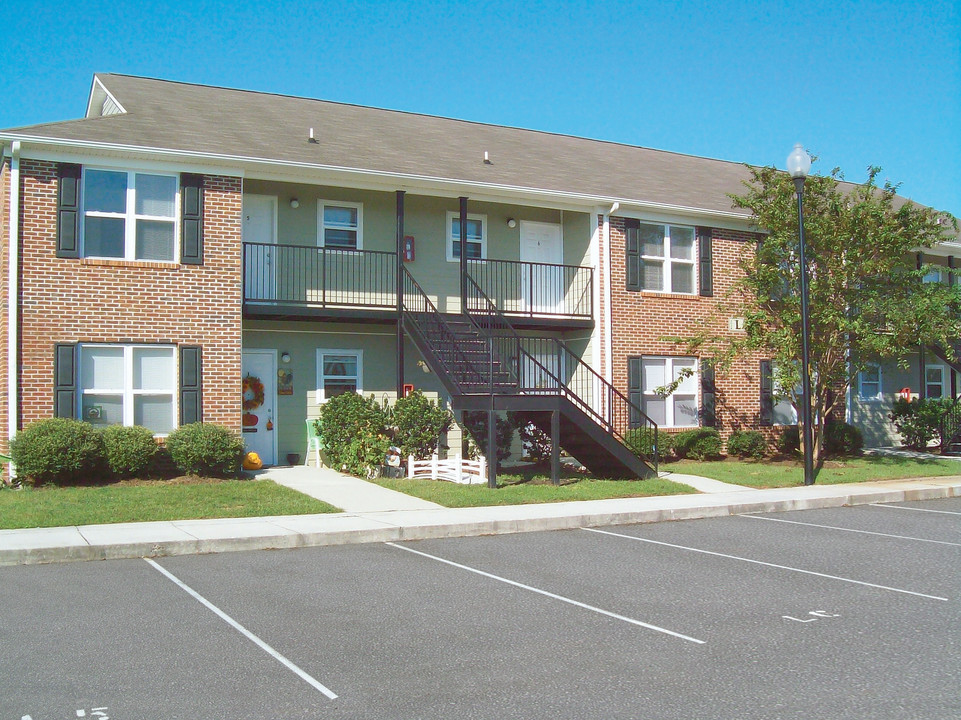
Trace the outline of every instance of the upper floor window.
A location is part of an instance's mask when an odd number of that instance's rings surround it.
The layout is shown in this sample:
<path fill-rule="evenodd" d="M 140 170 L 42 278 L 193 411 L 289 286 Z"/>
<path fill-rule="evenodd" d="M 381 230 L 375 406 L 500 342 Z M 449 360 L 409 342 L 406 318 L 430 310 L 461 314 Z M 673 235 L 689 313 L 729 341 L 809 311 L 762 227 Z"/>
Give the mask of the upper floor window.
<path fill-rule="evenodd" d="M 481 259 L 486 257 L 486 215 L 468 214 L 467 219 L 467 234 L 466 243 L 468 259 Z M 455 212 L 447 212 L 447 261 L 459 261 L 461 249 L 460 226 L 460 214 Z"/>
<path fill-rule="evenodd" d="M 172 346 L 106 345 L 81 345 L 79 363 L 81 419 L 97 425 L 119 424 L 144 426 L 158 434 L 168 434 L 175 427 L 175 391 L 177 387 L 175 350 Z"/>
<path fill-rule="evenodd" d="M 695 228 L 663 224 L 633 223 L 627 226 L 628 289 L 687 294 L 694 294 L 698 291 L 696 277 Z"/>
<path fill-rule="evenodd" d="M 176 256 L 177 205 L 178 183 L 176 176 L 112 170 L 85 169 L 83 173 L 83 255 L 89 257 L 163 261 L 174 261 Z"/>
<path fill-rule="evenodd" d="M 319 242 L 320 246 L 329 248 L 357 250 L 362 249 L 363 217 L 363 211 L 362 204 L 339 201 L 325 201 L 321 200 L 318 204 L 318 216 Z"/>

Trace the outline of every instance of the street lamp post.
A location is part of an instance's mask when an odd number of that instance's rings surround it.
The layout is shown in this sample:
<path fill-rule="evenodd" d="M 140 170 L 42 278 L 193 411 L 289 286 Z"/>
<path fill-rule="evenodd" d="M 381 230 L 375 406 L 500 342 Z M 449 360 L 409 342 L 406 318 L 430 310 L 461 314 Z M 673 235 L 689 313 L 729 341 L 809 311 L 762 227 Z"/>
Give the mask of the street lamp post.
<path fill-rule="evenodd" d="M 805 180 L 811 165 L 811 157 L 798 142 L 787 159 L 787 169 L 795 185 L 797 200 L 799 232 L 799 247 L 802 337 L 802 403 L 801 412 L 804 471 L 804 485 L 814 485 L 813 452 L 813 435 L 811 405 L 811 387 L 809 367 L 809 347 L 810 327 L 808 307 L 808 286 L 807 279 L 808 273 L 805 250 L 805 242 L 803 220 L 803 191 Z"/>

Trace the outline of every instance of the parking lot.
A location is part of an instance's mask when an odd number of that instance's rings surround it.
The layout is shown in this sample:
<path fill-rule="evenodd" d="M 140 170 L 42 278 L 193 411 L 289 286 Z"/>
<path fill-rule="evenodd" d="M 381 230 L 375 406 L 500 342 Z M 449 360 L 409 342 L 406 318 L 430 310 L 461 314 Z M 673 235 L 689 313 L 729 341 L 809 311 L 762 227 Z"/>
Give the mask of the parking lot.
<path fill-rule="evenodd" d="M 961 718 L 961 562 L 961 498 L 948 499 L 568 531 L 196 556 L 0 568 L 0 720 L 62 720 L 79 717 L 132 719 L 359 718 Z"/>

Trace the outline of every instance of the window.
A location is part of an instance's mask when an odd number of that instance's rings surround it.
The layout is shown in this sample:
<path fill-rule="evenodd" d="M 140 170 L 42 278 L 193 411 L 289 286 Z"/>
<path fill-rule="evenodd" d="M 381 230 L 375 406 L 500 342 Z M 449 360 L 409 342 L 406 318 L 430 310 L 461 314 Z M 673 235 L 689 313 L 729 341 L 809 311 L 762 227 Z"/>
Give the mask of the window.
<path fill-rule="evenodd" d="M 177 221 L 177 176 L 109 170 L 83 169 L 83 256 L 90 257 L 135 260 L 175 261 Z"/>
<path fill-rule="evenodd" d="M 486 257 L 486 215 L 469 214 L 467 218 L 467 259 L 481 259 Z M 461 248 L 460 237 L 460 214 L 455 212 L 447 212 L 447 261 L 459 261 Z"/>
<path fill-rule="evenodd" d="M 362 249 L 363 215 L 362 205 L 358 203 L 322 201 L 318 202 L 318 210 L 319 246 L 327 248 L 357 250 Z"/>
<path fill-rule="evenodd" d="M 875 364 L 868 366 L 858 374 L 858 393 L 859 399 L 866 400 L 878 400 L 882 398 L 881 381 L 881 373 L 880 366 Z"/>
<path fill-rule="evenodd" d="M 923 283 L 940 283 L 947 284 L 947 274 L 944 269 L 938 267 L 934 267 L 929 269 L 923 278 Z"/>
<path fill-rule="evenodd" d="M 944 394 L 944 367 L 936 365 L 934 366 L 925 366 L 925 398 L 941 398 Z"/>
<path fill-rule="evenodd" d="M 695 229 L 690 227 L 642 223 L 627 226 L 628 240 L 627 244 L 628 262 L 628 289 L 687 294 L 695 294 L 697 290 L 696 276 Z"/>
<path fill-rule="evenodd" d="M 629 359 L 629 363 L 633 364 L 633 368 L 629 367 L 629 380 L 631 397 L 636 397 L 636 390 L 640 390 L 641 409 L 653 422 L 662 427 L 685 427 L 698 425 L 697 376 L 697 360 L 692 357 L 645 357 Z M 679 380 L 677 387 L 671 394 L 665 396 L 661 393 L 669 385 Z"/>
<path fill-rule="evenodd" d="M 81 419 L 96 425 L 142 425 L 160 436 L 169 433 L 175 426 L 175 407 L 174 398 L 177 385 L 176 375 L 175 348 L 171 346 L 82 345 L 80 349 L 80 386 Z"/>
<path fill-rule="evenodd" d="M 331 398 L 347 392 L 362 392 L 362 350 L 328 350 L 318 349 L 317 354 L 317 402 L 322 403 Z"/>

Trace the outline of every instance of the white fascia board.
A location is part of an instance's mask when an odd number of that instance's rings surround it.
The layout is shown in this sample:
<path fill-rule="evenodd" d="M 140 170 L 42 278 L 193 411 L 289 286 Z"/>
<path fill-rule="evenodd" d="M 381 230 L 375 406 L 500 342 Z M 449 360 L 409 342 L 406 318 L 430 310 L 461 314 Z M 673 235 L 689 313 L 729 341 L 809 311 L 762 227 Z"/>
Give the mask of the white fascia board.
<path fill-rule="evenodd" d="M 721 214 L 714 211 L 708 215 L 674 212 L 659 210 L 644 211 L 640 210 L 634 210 L 632 203 L 626 209 L 623 202 L 614 216 L 634 219 L 644 222 L 684 225 L 701 224 L 707 224 L 713 227 L 732 230 L 756 232 L 757 230 L 752 217 L 741 214 Z"/>
<path fill-rule="evenodd" d="M 232 156 L 194 151 L 100 143 L 6 133 L 0 133 L 0 141 L 19 140 L 25 145 L 71 149 L 100 153 L 118 153 L 138 157 L 148 156 L 176 163 L 181 167 L 188 163 L 199 165 L 214 165 L 247 170 L 247 177 L 260 177 L 268 174 L 279 180 L 281 175 L 328 174 L 336 176 L 338 186 L 351 178 L 364 184 L 356 187 L 375 188 L 379 186 L 402 189 L 429 191 L 429 195 L 468 196 L 478 200 L 486 196 L 501 202 L 508 198 L 515 202 L 533 203 L 537 200 L 552 207 L 566 205 L 568 209 L 588 209 L 600 204 L 610 207 L 615 203 L 638 212 L 663 212 L 715 224 L 718 219 L 746 222 L 746 215 L 729 211 L 717 211 L 679 205 L 639 201 L 622 197 L 592 195 L 537 188 L 487 183 L 451 178 L 371 170 L 313 163 L 285 161 L 249 156 Z"/>

